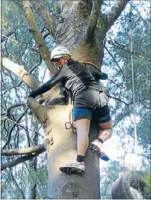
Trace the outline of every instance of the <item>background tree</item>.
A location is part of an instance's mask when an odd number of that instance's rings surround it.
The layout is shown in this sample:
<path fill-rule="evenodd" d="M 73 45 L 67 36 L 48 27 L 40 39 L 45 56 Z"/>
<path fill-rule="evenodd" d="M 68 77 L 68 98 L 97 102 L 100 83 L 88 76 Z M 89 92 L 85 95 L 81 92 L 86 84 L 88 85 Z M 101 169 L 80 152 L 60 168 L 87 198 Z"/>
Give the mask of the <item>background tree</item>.
<path fill-rule="evenodd" d="M 55 44 L 61 44 L 66 46 L 71 50 L 73 58 L 85 61 L 90 61 L 97 65 L 101 68 L 103 60 L 105 68 L 108 72 L 108 65 L 114 69 L 112 74 L 109 73 L 111 82 L 109 87 L 111 99 L 115 99 L 116 103 L 112 108 L 113 119 L 114 125 L 125 123 L 120 119 L 127 119 L 132 113 L 130 112 L 132 103 L 131 94 L 131 83 L 130 66 L 128 61 L 130 57 L 129 46 L 129 39 L 125 32 L 130 29 L 130 24 L 126 23 L 121 32 L 115 38 L 111 28 L 124 9 L 128 1 L 87 1 L 83 0 L 77 1 L 38 1 L 36 4 L 32 1 L 14 1 L 10 2 L 6 1 L 2 1 L 3 10 L 2 17 L 3 21 L 2 34 L 2 49 L 3 57 L 9 58 L 12 62 L 7 59 L 3 59 L 2 84 L 3 88 L 2 95 L 2 125 L 3 136 L 2 134 L 3 148 L 2 155 L 13 155 L 8 157 L 4 156 L 2 160 L 4 164 L 2 164 L 3 169 L 10 168 L 26 160 L 33 159 L 32 164 L 23 164 L 22 167 L 12 168 L 12 173 L 8 173 L 8 169 L 4 171 L 3 175 L 4 181 L 12 175 L 12 180 L 11 184 L 16 181 L 12 188 L 16 189 L 19 198 L 39 197 L 46 191 L 45 187 L 46 183 L 41 185 L 39 181 L 44 178 L 41 174 L 47 172 L 42 168 L 46 166 L 45 155 L 40 155 L 35 162 L 35 157 L 45 151 L 43 144 L 36 145 L 42 142 L 42 138 L 45 138 L 45 146 L 48 151 L 48 196 L 55 198 L 99 198 L 99 161 L 88 151 L 86 162 L 87 166 L 85 177 L 69 176 L 63 175 L 58 171 L 59 166 L 72 160 L 76 152 L 75 135 L 71 134 L 71 130 L 65 130 L 64 124 L 69 121 L 71 109 L 70 105 L 57 105 L 64 104 L 62 96 L 60 96 L 58 87 L 54 88 L 38 100 L 46 101 L 50 99 L 47 109 L 41 106 L 34 99 L 29 99 L 28 104 L 39 120 L 44 123 L 44 135 L 41 128 L 33 118 L 33 116 L 27 116 L 28 120 L 25 121 L 25 116 L 28 110 L 21 102 L 26 98 L 28 89 L 24 82 L 32 89 L 36 88 L 43 82 L 43 78 L 48 79 L 44 74 L 54 73 L 54 69 L 49 60 L 49 53 L 48 49 L 52 49 Z M 148 90 L 140 90 L 143 92 L 138 94 L 138 100 L 139 106 L 137 111 L 138 113 L 143 105 L 149 104 Z M 147 74 L 141 73 L 141 67 L 136 69 L 140 75 L 142 81 L 145 77 L 149 78 Z M 140 81 L 137 88 L 146 88 L 147 82 Z M 27 147 L 33 146 L 38 145 L 33 148 L 29 148 L 21 152 L 12 149 Z M 135 53 L 142 61 L 142 56 L 148 57 L 140 51 Z M 144 38 L 146 37 L 148 29 L 147 24 L 144 24 Z M 143 120 L 141 120 L 143 130 L 140 133 L 140 137 L 144 138 Z M 121 16 L 121 20 L 129 19 L 129 14 Z M 144 111 L 144 118 L 149 113 L 150 106 Z M 144 58 L 142 66 L 146 65 L 149 71 L 148 62 Z M 95 136 L 95 127 L 92 126 L 91 137 Z M 27 182 L 30 178 L 30 187 L 23 180 L 23 174 Z M 139 14 L 132 13 L 133 20 Z M 128 125 L 130 135 L 133 128 Z M 20 79 L 8 71 L 9 70 L 16 74 Z M 147 130 L 144 136 L 149 137 Z M 16 153 L 23 156 L 17 158 Z M 27 168 L 29 176 L 24 172 Z M 140 18 L 136 18 L 136 24 Z M 26 68 L 20 68 L 21 64 Z M 144 120 L 145 124 L 149 120 Z M 13 180 L 13 176 L 18 177 Z M 143 51 L 147 49 L 145 46 Z M 107 59 L 110 55 L 111 59 Z M 137 26 L 138 30 L 141 27 Z M 35 133 L 37 138 L 34 138 Z M 17 63 L 20 65 L 13 65 Z M 3 194 L 5 197 L 5 190 Z M 29 72 L 27 77 L 27 71 Z M 69 140 L 71 141 L 69 146 Z M 37 191 L 37 194 L 33 191 Z"/>

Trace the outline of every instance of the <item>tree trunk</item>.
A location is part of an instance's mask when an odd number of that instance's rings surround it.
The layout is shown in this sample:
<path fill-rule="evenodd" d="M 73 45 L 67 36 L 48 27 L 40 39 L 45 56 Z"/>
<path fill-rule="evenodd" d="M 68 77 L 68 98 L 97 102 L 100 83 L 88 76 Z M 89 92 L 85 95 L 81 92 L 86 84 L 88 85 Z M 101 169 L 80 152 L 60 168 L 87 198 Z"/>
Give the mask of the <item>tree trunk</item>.
<path fill-rule="evenodd" d="M 49 131 L 49 137 L 54 142 L 52 146 L 48 147 L 48 172 L 49 176 L 48 181 L 48 197 L 53 198 L 64 198 L 68 199 L 77 198 L 75 199 L 82 198 L 87 198 L 96 199 L 100 198 L 100 189 L 99 184 L 100 186 L 99 162 L 98 158 L 93 155 L 93 153 L 88 150 L 86 157 L 86 170 L 84 176 L 72 175 L 70 176 L 62 173 L 58 168 L 68 163 L 73 161 L 76 157 L 76 134 L 72 133 L 71 129 L 66 130 L 65 126 L 65 122 L 69 122 L 69 117 L 71 110 L 71 106 L 60 106 L 52 107 L 48 108 L 48 113 L 50 124 L 44 129 L 47 134 Z M 94 140 L 96 136 L 96 130 L 95 126 L 92 126 L 91 131 L 90 141 Z"/>
<path fill-rule="evenodd" d="M 60 172 L 59 167 L 63 166 L 71 162 L 76 159 L 77 152 L 76 151 L 76 139 L 77 135 L 72 133 L 71 129 L 65 129 L 65 123 L 70 121 L 69 118 L 71 110 L 71 105 L 62 105 L 48 108 L 48 118 L 50 122 L 45 130 L 46 133 L 49 132 L 49 138 L 53 139 L 54 143 L 52 146 L 48 147 L 48 172 L 49 176 L 48 181 L 48 191 L 47 196 L 50 198 L 59 198 L 74 199 L 83 198 L 100 199 L 100 180 L 99 165 L 99 161 L 97 157 L 93 155 L 93 153 L 88 150 L 86 157 L 86 170 L 84 176 L 72 175 L 67 175 Z M 84 40 L 84 35 L 87 23 L 88 23 L 88 17 L 83 18 L 83 13 L 81 10 L 81 17 L 79 17 L 79 5 L 78 1 L 61 1 L 62 7 L 62 11 L 61 16 L 63 21 L 56 26 L 56 43 L 61 44 L 67 47 L 72 53 L 72 57 L 79 60 L 86 61 L 90 61 L 95 64 L 99 65 L 101 59 L 100 54 L 99 43 L 97 43 L 95 38 L 89 43 Z M 90 133 L 90 142 L 96 138 L 96 127 L 92 126 Z"/>

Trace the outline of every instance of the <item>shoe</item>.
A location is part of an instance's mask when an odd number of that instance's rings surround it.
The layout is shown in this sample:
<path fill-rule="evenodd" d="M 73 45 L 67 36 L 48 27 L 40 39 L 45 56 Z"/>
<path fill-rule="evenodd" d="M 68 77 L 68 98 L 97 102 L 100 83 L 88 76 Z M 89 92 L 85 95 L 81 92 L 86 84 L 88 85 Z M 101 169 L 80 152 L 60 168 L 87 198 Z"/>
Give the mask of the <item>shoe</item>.
<path fill-rule="evenodd" d="M 109 159 L 109 158 L 105 153 L 103 150 L 103 145 L 104 144 L 100 143 L 97 139 L 95 140 L 91 143 L 90 148 L 98 157 L 105 161 L 108 161 Z"/>
<path fill-rule="evenodd" d="M 85 163 L 83 162 L 73 161 L 72 163 L 65 165 L 67 166 L 61 167 L 60 166 L 60 171 L 69 175 L 74 174 L 76 174 L 83 175 L 85 171 Z"/>

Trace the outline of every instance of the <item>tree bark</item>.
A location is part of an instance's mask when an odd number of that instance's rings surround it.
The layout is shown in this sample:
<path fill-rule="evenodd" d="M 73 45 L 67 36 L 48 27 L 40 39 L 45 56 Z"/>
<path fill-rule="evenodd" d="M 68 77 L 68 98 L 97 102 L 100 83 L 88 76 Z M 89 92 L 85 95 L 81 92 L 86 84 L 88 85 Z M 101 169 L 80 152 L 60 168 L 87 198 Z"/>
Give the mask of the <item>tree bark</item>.
<path fill-rule="evenodd" d="M 50 34 L 54 37 L 55 37 L 55 21 L 52 15 L 46 11 L 44 4 L 45 3 L 41 0 L 38 0 L 38 2 L 36 1 L 31 1 L 32 5 L 40 16 L 41 16 L 45 24 L 45 25 L 48 29 Z"/>
<path fill-rule="evenodd" d="M 2 66 L 12 72 L 16 75 L 23 81 L 31 88 L 34 89 L 36 89 L 41 85 L 39 81 L 36 80 L 32 77 L 31 76 L 24 68 L 24 67 L 17 64 L 11 61 L 7 58 L 3 57 L 5 58 L 2 58 Z"/>

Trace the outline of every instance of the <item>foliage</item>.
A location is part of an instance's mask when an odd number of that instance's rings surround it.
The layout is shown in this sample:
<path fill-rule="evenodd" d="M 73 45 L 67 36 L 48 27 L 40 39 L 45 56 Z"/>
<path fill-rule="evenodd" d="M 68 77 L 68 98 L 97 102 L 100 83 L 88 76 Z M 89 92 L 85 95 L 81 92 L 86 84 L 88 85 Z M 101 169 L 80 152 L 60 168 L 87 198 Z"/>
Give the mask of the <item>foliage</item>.
<path fill-rule="evenodd" d="M 146 184 L 145 187 L 144 195 L 146 199 L 151 199 L 151 187 L 150 189 L 151 183 L 151 177 L 150 179 L 151 175 L 150 169 L 149 169 L 145 171 L 147 172 L 146 173 L 143 180 L 145 183 Z"/>
<path fill-rule="evenodd" d="M 108 34 L 107 41 L 107 47 L 111 54 L 106 55 L 112 57 L 112 61 L 104 59 L 104 65 L 112 66 L 113 72 L 110 78 L 112 81 L 109 86 L 110 94 L 114 94 L 115 97 L 120 99 L 122 101 L 114 103 L 116 104 L 114 108 L 116 111 L 115 115 L 115 119 L 118 119 L 119 111 L 123 115 L 124 113 L 131 118 L 133 122 L 133 107 L 136 113 L 137 119 L 137 128 L 139 141 L 140 145 L 143 145 L 144 149 L 149 145 L 150 137 L 150 113 L 149 115 L 151 109 L 150 104 L 150 62 L 150 41 L 149 43 L 150 20 L 147 15 L 144 19 L 136 12 L 137 6 L 134 4 L 131 8 L 131 12 L 123 13 L 118 20 L 116 26 L 120 30 L 112 36 L 112 29 Z M 135 105 L 131 104 L 133 103 L 132 80 L 132 71 L 130 47 L 133 44 L 133 60 L 134 72 L 135 94 Z M 128 126 L 129 130 L 133 130 L 133 123 L 129 127 Z M 133 36 L 131 42 L 131 31 L 133 31 Z M 132 131 L 128 132 L 131 136 Z"/>

